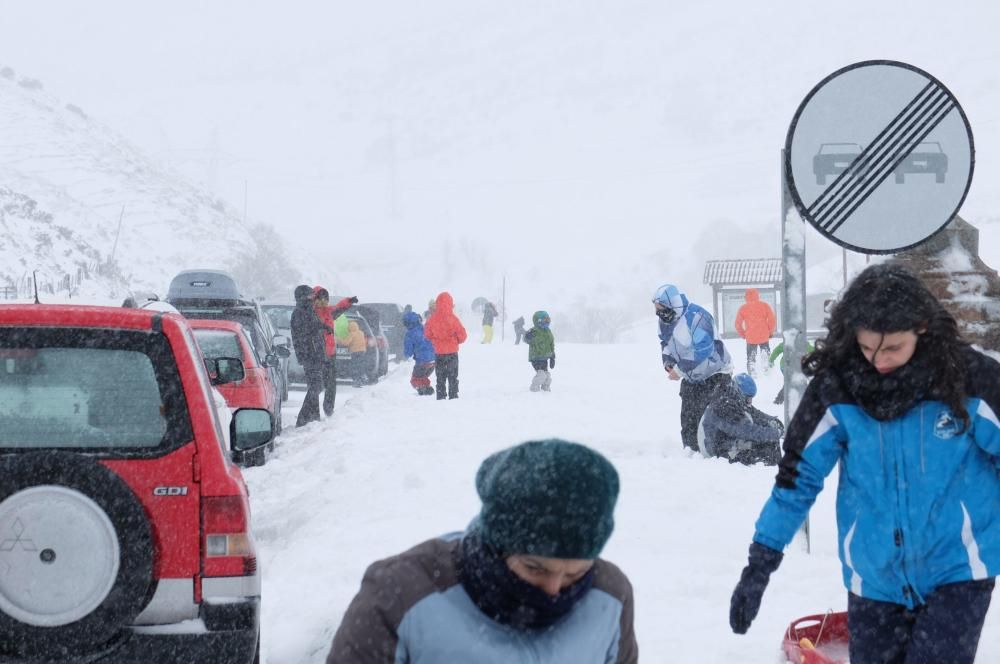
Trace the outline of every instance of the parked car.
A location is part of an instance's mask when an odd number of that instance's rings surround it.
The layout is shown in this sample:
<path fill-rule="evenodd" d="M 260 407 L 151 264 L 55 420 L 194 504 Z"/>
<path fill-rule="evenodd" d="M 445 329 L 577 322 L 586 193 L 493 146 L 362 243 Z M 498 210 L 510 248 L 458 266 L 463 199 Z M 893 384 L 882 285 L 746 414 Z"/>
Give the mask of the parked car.
<path fill-rule="evenodd" d="M 394 358 L 396 362 L 402 361 L 404 341 L 406 330 L 402 322 L 403 309 L 397 303 L 364 303 L 360 305 L 373 310 L 378 313 L 382 329 L 387 339 L 389 352 Z"/>
<path fill-rule="evenodd" d="M 186 270 L 174 277 L 168 290 L 167 301 L 186 317 L 192 319 L 234 320 L 243 324 L 249 334 L 258 354 L 262 357 L 274 356 L 279 359 L 276 366 L 266 363 L 283 401 L 288 399 L 288 364 L 291 353 L 290 346 L 290 337 L 278 334 L 269 317 L 262 311 L 260 303 L 244 297 L 232 277 L 225 272 L 214 270 Z"/>
<path fill-rule="evenodd" d="M 915 174 L 934 173 L 936 183 L 944 183 L 948 167 L 948 157 L 943 151 L 939 142 L 924 142 L 917 145 L 915 149 L 906 156 L 894 169 L 895 183 L 900 184 L 904 183 L 906 174 Z"/>
<path fill-rule="evenodd" d="M 244 366 L 244 379 L 224 383 L 217 386 L 231 409 L 250 408 L 264 409 L 272 414 L 274 425 L 273 433 L 275 437 L 282 432 L 281 399 L 277 386 L 273 383 L 266 362 L 276 362 L 275 356 L 261 359 L 242 325 L 238 322 L 222 320 L 191 320 L 189 323 L 204 357 L 209 364 L 222 358 L 239 358 Z M 264 457 L 262 453 L 259 458 L 254 459 L 254 466 L 264 462 Z"/>
<path fill-rule="evenodd" d="M 383 366 L 387 368 L 387 344 L 382 334 L 382 341 L 384 345 L 381 349 L 378 338 L 368 320 L 354 306 L 343 315 L 349 320 L 357 322 L 366 339 L 367 348 L 365 362 L 365 382 L 369 384 L 375 384 L 381 376 L 386 374 L 382 370 Z M 346 344 L 338 340 L 335 358 L 338 381 L 352 381 L 351 358 L 351 353 Z"/>
<path fill-rule="evenodd" d="M 261 308 L 270 320 L 277 333 L 291 340 L 291 316 L 295 308 L 293 304 L 262 304 Z M 287 376 L 289 383 L 305 383 L 306 379 L 304 369 L 298 360 L 294 352 L 294 345 L 289 345 L 293 352 L 288 359 L 287 370 Z"/>
<path fill-rule="evenodd" d="M 856 143 L 823 143 L 813 158 L 813 169 L 817 184 L 825 186 L 827 176 L 838 175 L 846 170 L 860 154 L 863 150 L 862 146 Z M 854 173 L 856 178 L 863 173 Z"/>
<path fill-rule="evenodd" d="M 228 454 L 258 448 L 272 441 L 272 415 L 263 409 L 241 409 L 233 414 L 217 410 L 218 400 L 193 334 L 183 318 L 175 314 L 125 308 L 60 305 L 4 305 L 0 307 L 0 568 L 0 661 L 206 662 L 236 664 L 252 663 L 259 652 L 260 585 L 245 482 Z M 213 366 L 219 385 L 242 378 L 243 364 L 236 358 L 220 358 Z"/>

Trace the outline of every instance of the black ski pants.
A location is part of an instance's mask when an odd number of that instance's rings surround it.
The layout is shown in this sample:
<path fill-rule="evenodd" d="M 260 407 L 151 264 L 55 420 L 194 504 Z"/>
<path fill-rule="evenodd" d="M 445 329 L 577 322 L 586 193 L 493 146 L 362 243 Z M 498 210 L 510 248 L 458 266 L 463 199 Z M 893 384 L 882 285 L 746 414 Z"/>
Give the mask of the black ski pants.
<path fill-rule="evenodd" d="M 940 586 L 925 598 L 925 603 L 912 610 L 902 605 L 863 598 L 853 594 L 848 595 L 849 655 L 851 664 L 973 664 L 994 586 L 994 579 L 949 584 Z"/>
<path fill-rule="evenodd" d="M 318 362 L 304 366 L 307 389 L 302 405 L 297 418 L 296 426 L 303 426 L 311 422 L 320 420 L 319 394 L 323 391 L 324 384 L 325 362 Z"/>
<path fill-rule="evenodd" d="M 701 382 L 692 381 L 686 378 L 682 379 L 680 388 L 681 408 L 681 436 L 684 447 L 697 451 L 699 450 L 697 438 L 697 434 L 700 421 L 710 401 L 719 387 L 728 384 L 731 380 L 730 374 L 718 373 Z"/>
<path fill-rule="evenodd" d="M 436 395 L 439 400 L 446 398 L 453 399 L 458 397 L 458 390 L 459 384 L 458 380 L 459 362 L 457 353 L 441 354 L 436 355 Z"/>
<path fill-rule="evenodd" d="M 771 350 L 770 348 L 769 341 L 761 344 L 746 344 L 747 364 L 747 374 L 756 375 L 756 367 L 758 352 L 763 352 L 765 358 L 769 358 Z"/>
<path fill-rule="evenodd" d="M 337 387 L 336 378 L 337 378 L 335 357 L 327 357 L 324 367 L 324 387 L 323 410 L 328 417 L 333 414 L 335 408 L 336 392 Z"/>

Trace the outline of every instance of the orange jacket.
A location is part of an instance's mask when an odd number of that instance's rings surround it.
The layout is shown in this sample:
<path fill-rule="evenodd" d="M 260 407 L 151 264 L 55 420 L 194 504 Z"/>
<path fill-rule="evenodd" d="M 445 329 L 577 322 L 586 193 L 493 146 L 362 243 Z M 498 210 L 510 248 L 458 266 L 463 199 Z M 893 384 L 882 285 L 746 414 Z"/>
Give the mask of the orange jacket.
<path fill-rule="evenodd" d="M 356 321 L 352 320 L 349 323 L 349 331 L 346 344 L 352 353 L 367 352 L 367 340 L 364 333 Z"/>
<path fill-rule="evenodd" d="M 762 344 L 768 342 L 776 328 L 776 319 L 772 308 L 765 302 L 760 300 L 758 290 L 750 287 L 745 294 L 746 302 L 739 308 L 735 321 L 735 328 L 738 334 L 745 339 L 748 344 Z"/>
<path fill-rule="evenodd" d="M 437 355 L 458 353 L 458 346 L 467 339 L 467 332 L 462 324 L 453 312 L 454 304 L 452 296 L 448 292 L 443 292 L 438 295 L 433 315 L 427 320 L 424 330 L 425 335 L 431 342 Z"/>

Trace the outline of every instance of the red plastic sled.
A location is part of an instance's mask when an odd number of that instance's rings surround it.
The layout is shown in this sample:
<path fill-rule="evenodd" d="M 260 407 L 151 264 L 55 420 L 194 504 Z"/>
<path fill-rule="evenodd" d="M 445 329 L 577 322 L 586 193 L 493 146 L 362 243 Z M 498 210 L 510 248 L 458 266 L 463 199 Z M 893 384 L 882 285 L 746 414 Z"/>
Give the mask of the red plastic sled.
<path fill-rule="evenodd" d="M 808 616 L 795 620 L 786 630 L 783 647 L 788 662 L 792 664 L 847 664 L 849 639 L 848 631 L 847 612 L 832 612 Z"/>

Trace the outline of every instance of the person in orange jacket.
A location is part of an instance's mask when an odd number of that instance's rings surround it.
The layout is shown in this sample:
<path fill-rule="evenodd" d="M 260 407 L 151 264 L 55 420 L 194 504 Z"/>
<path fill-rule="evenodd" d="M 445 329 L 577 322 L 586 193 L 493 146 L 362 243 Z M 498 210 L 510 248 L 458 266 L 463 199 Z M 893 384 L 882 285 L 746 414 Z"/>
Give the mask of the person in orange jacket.
<path fill-rule="evenodd" d="M 454 313 L 454 300 L 448 292 L 442 292 L 437 296 L 433 315 L 425 324 L 425 335 L 434 347 L 436 357 L 435 364 L 437 373 L 436 394 L 438 400 L 458 398 L 458 346 L 467 340 L 467 331 Z"/>
<path fill-rule="evenodd" d="M 770 353 L 769 341 L 776 328 L 776 318 L 773 309 L 765 302 L 760 299 L 758 290 L 754 288 L 748 288 L 745 293 L 745 303 L 738 309 L 735 321 L 735 328 L 738 334 L 747 341 L 747 374 L 756 375 L 756 363 L 759 351 L 764 351 L 764 357 L 768 357 Z"/>
<path fill-rule="evenodd" d="M 336 339 L 333 331 L 335 319 L 348 310 L 352 304 L 358 301 L 357 297 L 344 298 L 335 305 L 330 305 L 328 289 L 318 285 L 314 289 L 314 306 L 317 316 L 326 326 L 324 333 L 324 344 L 325 358 L 323 378 L 324 387 L 323 410 L 326 416 L 331 416 L 334 411 L 336 395 Z"/>

